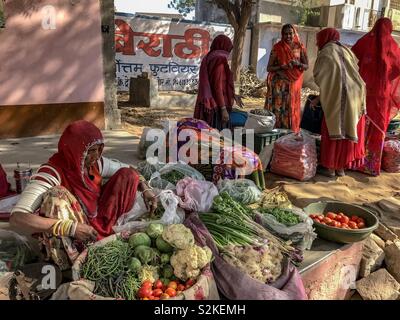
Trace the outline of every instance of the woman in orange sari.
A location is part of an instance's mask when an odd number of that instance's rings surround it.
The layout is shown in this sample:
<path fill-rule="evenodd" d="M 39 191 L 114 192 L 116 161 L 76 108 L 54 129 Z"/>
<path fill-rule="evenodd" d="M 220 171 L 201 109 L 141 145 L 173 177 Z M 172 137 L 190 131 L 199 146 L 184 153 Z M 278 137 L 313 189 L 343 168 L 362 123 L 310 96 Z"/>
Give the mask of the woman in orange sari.
<path fill-rule="evenodd" d="M 292 24 L 287 24 L 282 27 L 281 40 L 273 46 L 270 57 L 267 69 L 268 73 L 267 82 L 267 87 L 268 91 L 265 103 L 265 108 L 275 114 L 276 118 L 276 128 L 281 128 L 290 129 L 297 133 L 300 129 L 301 111 L 300 112 L 301 92 L 304 71 L 308 69 L 308 60 L 305 48 L 301 42 L 296 30 Z"/>

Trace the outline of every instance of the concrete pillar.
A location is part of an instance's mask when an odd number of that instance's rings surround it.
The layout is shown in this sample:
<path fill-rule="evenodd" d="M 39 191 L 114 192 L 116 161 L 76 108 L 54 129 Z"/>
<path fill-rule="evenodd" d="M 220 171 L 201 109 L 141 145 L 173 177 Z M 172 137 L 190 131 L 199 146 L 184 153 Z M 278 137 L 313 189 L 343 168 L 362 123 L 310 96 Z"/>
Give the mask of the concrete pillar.
<path fill-rule="evenodd" d="M 117 100 L 116 75 L 115 56 L 115 43 L 114 2 L 113 0 L 100 0 L 102 20 L 102 24 L 103 52 L 103 69 L 105 93 L 104 107 L 105 119 L 105 128 L 110 130 L 121 128 L 121 119 L 120 110 L 118 109 Z"/>

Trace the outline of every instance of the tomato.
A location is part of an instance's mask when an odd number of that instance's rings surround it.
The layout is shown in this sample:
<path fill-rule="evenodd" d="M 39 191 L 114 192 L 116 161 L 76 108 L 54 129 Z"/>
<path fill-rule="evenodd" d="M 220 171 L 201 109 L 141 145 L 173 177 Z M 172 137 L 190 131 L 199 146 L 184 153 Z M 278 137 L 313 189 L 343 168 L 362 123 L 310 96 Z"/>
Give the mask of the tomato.
<path fill-rule="evenodd" d="M 187 289 L 188 286 L 189 287 L 193 286 L 195 284 L 195 280 L 191 279 L 187 280 L 185 284 Z"/>
<path fill-rule="evenodd" d="M 336 227 L 336 221 L 332 221 L 326 224 L 330 225 L 328 226 Z"/>
<path fill-rule="evenodd" d="M 341 212 L 337 214 L 340 216 L 345 216 L 344 213 Z"/>
<path fill-rule="evenodd" d="M 351 219 L 350 220 L 354 222 L 357 222 L 358 218 L 358 216 L 351 216 Z"/>
<path fill-rule="evenodd" d="M 358 228 L 356 223 L 354 221 L 350 221 L 348 224 L 348 225 L 351 229 L 355 229 Z"/>
<path fill-rule="evenodd" d="M 151 288 L 143 287 L 141 287 L 138 292 L 138 296 L 141 298 L 147 298 L 153 295 L 153 290 L 152 292 Z"/>
<path fill-rule="evenodd" d="M 335 221 L 335 227 L 340 228 L 341 228 L 341 224 L 342 225 L 340 222 L 336 221 Z"/>
<path fill-rule="evenodd" d="M 358 223 L 356 224 L 360 223 L 364 223 L 365 225 L 365 220 L 363 218 L 359 217 L 356 222 Z"/>
<path fill-rule="evenodd" d="M 323 221 L 319 222 L 324 225 L 328 225 Z"/>
<path fill-rule="evenodd" d="M 154 300 L 155 297 L 152 295 L 147 298 L 150 300 Z"/>
<path fill-rule="evenodd" d="M 161 280 L 157 280 L 154 284 L 153 287 L 155 289 L 162 289 L 163 285 L 163 284 Z"/>
<path fill-rule="evenodd" d="M 140 299 L 142 300 L 149 300 L 149 298 L 145 297 L 145 298 Z"/>
<path fill-rule="evenodd" d="M 349 224 L 347 223 L 351 220 L 346 216 L 342 216 L 341 219 L 341 223 L 344 224 L 342 223 L 347 224 Z"/>
<path fill-rule="evenodd" d="M 161 296 L 163 292 L 162 289 L 157 289 L 159 288 L 153 290 L 153 296 L 158 297 L 160 297 Z"/>
<path fill-rule="evenodd" d="M 324 217 L 323 221 L 327 224 L 329 224 L 333 221 L 328 217 Z"/>
<path fill-rule="evenodd" d="M 185 289 L 185 285 L 181 284 L 180 283 L 177 287 L 177 291 L 184 291 Z"/>
<path fill-rule="evenodd" d="M 160 300 L 165 300 L 170 298 L 170 296 L 166 293 L 164 293 L 160 296 Z"/>
<path fill-rule="evenodd" d="M 178 283 L 175 281 L 170 281 L 168 284 L 168 288 L 172 288 L 172 289 L 176 290 L 177 286 L 178 288 Z"/>
<path fill-rule="evenodd" d="M 342 228 L 346 229 L 350 228 L 349 227 L 347 223 L 342 223 Z"/>
<path fill-rule="evenodd" d="M 168 297 L 175 297 L 176 295 L 176 290 L 170 287 L 164 292 L 170 296 Z"/>
<path fill-rule="evenodd" d="M 333 220 L 336 218 L 336 214 L 332 212 L 328 212 L 326 216 L 327 217 Z"/>
<path fill-rule="evenodd" d="M 141 287 L 146 287 L 151 289 L 153 287 L 153 283 L 149 280 L 145 280 L 142 284 Z"/>
<path fill-rule="evenodd" d="M 363 222 L 359 222 L 357 225 L 358 228 L 360 229 L 365 228 L 365 223 Z"/>

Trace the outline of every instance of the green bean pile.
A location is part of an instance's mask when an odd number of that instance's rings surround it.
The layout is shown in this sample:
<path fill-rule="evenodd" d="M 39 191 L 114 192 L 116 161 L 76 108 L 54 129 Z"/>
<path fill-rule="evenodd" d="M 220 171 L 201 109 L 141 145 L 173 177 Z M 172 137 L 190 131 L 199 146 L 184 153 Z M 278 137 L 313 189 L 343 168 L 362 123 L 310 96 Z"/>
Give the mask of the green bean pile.
<path fill-rule="evenodd" d="M 129 244 L 120 240 L 117 240 L 110 242 L 103 246 L 93 246 L 88 249 L 87 259 L 82 268 L 82 277 L 92 281 L 98 281 L 119 276 L 128 266 L 129 255 L 130 253 Z"/>
<path fill-rule="evenodd" d="M 101 296 L 107 297 L 111 297 L 120 298 L 128 300 L 136 300 L 136 294 L 139 289 L 141 284 L 139 279 L 135 275 L 130 272 L 125 272 L 115 278 L 103 279 L 96 282 L 94 293 Z"/>

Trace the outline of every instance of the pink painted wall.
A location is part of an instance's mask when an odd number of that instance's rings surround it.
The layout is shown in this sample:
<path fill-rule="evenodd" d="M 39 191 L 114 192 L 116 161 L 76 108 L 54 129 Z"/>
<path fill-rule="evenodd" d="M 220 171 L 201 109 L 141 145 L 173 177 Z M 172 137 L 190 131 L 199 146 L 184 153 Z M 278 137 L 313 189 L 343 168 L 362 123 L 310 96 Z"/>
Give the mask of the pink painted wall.
<path fill-rule="evenodd" d="M 104 94 L 100 5 L 98 0 L 54 0 L 50 1 L 32 0 L 6 0 L 5 13 L 7 17 L 5 29 L 0 29 L 0 105 L 23 105 L 61 103 L 92 102 L 104 102 Z M 42 18 L 46 16 L 42 10 L 47 5 L 52 5 L 55 9 L 56 15 L 55 24 L 56 30 L 47 30 L 42 27 Z"/>

